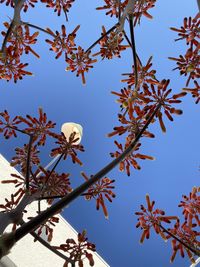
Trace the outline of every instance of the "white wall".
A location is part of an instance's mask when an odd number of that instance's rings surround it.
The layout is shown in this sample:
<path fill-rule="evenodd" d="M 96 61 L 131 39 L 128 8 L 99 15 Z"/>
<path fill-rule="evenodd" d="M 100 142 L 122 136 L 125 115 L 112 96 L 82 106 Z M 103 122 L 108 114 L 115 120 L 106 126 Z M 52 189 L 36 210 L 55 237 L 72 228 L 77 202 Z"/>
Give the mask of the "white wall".
<path fill-rule="evenodd" d="M 23 238 L 12 248 L 11 252 L 7 257 L 3 257 L 0 263 L 0 267 L 58 267 L 63 266 L 64 260 L 59 257 L 38 242 L 33 242 L 33 237 L 29 234 Z M 72 227 L 62 216 L 58 216 L 60 221 L 55 228 L 54 233 L 53 239 L 51 244 L 59 246 L 61 243 L 65 243 L 67 238 L 72 238 L 76 239 L 77 233 Z M 0 180 L 10 179 L 10 174 L 13 173 L 19 174 L 14 168 L 10 166 L 9 162 L 0 154 Z M 10 194 L 16 190 L 13 184 L 0 184 L 0 204 L 4 203 L 5 197 L 9 198 Z M 94 253 L 94 259 L 96 267 L 110 267 L 97 253 Z M 28 216 L 34 216 L 36 213 L 37 203 L 34 203 L 28 206 Z M 88 261 L 86 259 L 84 262 L 84 267 L 89 267 Z"/>

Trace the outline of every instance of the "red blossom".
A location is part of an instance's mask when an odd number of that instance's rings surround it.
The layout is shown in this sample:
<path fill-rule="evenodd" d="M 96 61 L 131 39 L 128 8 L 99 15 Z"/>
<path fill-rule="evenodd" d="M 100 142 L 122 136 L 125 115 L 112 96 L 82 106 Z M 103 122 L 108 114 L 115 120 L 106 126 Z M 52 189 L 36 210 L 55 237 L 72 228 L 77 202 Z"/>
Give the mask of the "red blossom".
<path fill-rule="evenodd" d="M 87 241 L 88 240 L 86 237 L 86 231 L 82 231 L 84 232 L 78 234 L 78 238 L 77 242 L 73 239 L 67 239 L 65 244 L 61 244 L 58 248 L 58 246 L 54 246 L 55 249 L 61 250 L 68 253 L 70 258 L 75 264 L 76 261 L 79 267 L 83 267 L 83 259 L 86 257 L 88 259 L 89 263 L 90 266 L 94 266 L 94 261 L 92 253 L 89 251 L 96 252 L 95 245 Z M 68 267 L 69 262 L 66 261 L 63 267 Z"/>
<path fill-rule="evenodd" d="M 8 139 L 13 136 L 17 138 L 16 129 L 18 129 L 17 126 L 20 122 L 20 121 L 17 115 L 12 121 L 10 118 L 10 116 L 6 109 L 5 111 L 0 113 L 0 133 L 3 133 L 5 138 Z"/>
<path fill-rule="evenodd" d="M 28 144 L 24 144 L 24 147 L 22 148 L 16 148 L 15 150 L 16 154 L 17 155 L 13 157 L 10 164 L 12 166 L 20 165 L 22 173 L 24 174 L 26 171 L 27 161 L 29 146 Z M 38 156 L 39 150 L 37 150 L 37 146 L 33 146 L 31 147 L 30 156 L 30 166 L 34 165 L 38 165 L 40 162 L 40 160 Z"/>
<path fill-rule="evenodd" d="M 160 235 L 164 240 L 167 240 L 167 236 L 164 234 L 163 230 L 160 226 L 161 222 L 164 222 L 169 224 L 173 220 L 178 220 L 177 216 L 165 216 L 165 212 L 162 210 L 158 209 L 154 209 L 155 201 L 150 201 L 149 195 L 146 195 L 147 208 L 145 208 L 142 204 L 140 208 L 142 210 L 134 213 L 138 216 L 138 222 L 136 226 L 137 228 L 140 227 L 143 232 L 141 237 L 140 242 L 143 243 L 144 239 L 149 239 L 150 235 L 150 229 L 154 229 L 156 233 Z"/>
<path fill-rule="evenodd" d="M 26 115 L 26 118 L 22 117 L 23 116 L 18 116 L 19 120 L 29 126 L 23 130 L 29 134 L 33 135 L 34 139 L 34 141 L 38 140 L 38 145 L 44 145 L 46 141 L 46 137 L 47 135 L 52 136 L 55 134 L 50 130 L 53 129 L 55 126 L 57 124 L 49 120 L 48 122 L 47 119 L 46 113 L 43 112 L 42 108 L 39 108 L 39 117 L 38 119 L 29 115 Z"/>
<path fill-rule="evenodd" d="M 112 185 L 115 181 L 116 180 L 112 180 L 106 177 L 104 178 L 103 178 L 91 186 L 86 193 L 82 194 L 83 195 L 84 195 L 86 200 L 96 199 L 96 208 L 98 211 L 100 207 L 102 207 L 105 217 L 108 218 L 108 213 L 107 209 L 105 205 L 104 197 L 110 202 L 112 202 L 112 198 L 116 197 L 112 190 L 113 188 L 114 190 L 114 185 Z M 89 179 L 87 175 L 83 172 L 81 173 L 87 182 Z M 91 177 L 92 179 L 92 174 Z"/>
<path fill-rule="evenodd" d="M 173 262 L 175 258 L 178 251 L 179 251 L 181 256 L 184 257 L 185 255 L 184 251 L 186 251 L 187 254 L 191 262 L 194 263 L 195 261 L 194 256 L 199 255 L 200 255 L 200 243 L 197 239 L 198 236 L 200 236 L 200 233 L 196 232 L 198 231 L 195 231 L 185 223 L 181 225 L 180 224 L 178 220 L 177 222 L 173 228 L 168 231 L 178 238 L 181 242 L 180 243 L 177 239 L 173 238 L 171 242 L 173 252 L 170 261 Z M 167 239 L 171 238 L 171 236 L 169 235 L 168 234 Z M 191 248 L 193 251 L 195 252 L 191 252 Z M 185 244 L 189 247 L 187 247 L 184 245 Z"/>
<path fill-rule="evenodd" d="M 67 62 L 69 66 L 67 66 L 66 71 L 71 70 L 69 71 L 75 72 L 76 70 L 76 74 L 77 78 L 80 74 L 81 75 L 83 84 L 87 83 L 86 82 L 85 77 L 85 72 L 88 72 L 90 68 L 93 68 L 92 64 L 96 62 L 97 60 L 89 57 L 90 52 L 88 53 L 85 52 L 84 49 L 79 46 L 78 45 L 77 52 L 72 54 L 70 57 L 66 58 L 66 62 Z"/>
<path fill-rule="evenodd" d="M 145 83 L 153 84 L 157 84 L 159 83 L 155 76 L 156 72 L 155 70 L 150 70 L 150 69 L 152 66 L 152 57 L 150 57 L 147 62 L 145 66 L 143 66 L 140 64 L 138 64 L 137 69 L 138 82 L 137 80 L 138 88 L 136 89 L 139 89 L 141 85 L 142 85 Z M 126 79 L 120 80 L 123 82 L 127 82 L 128 86 L 132 86 L 135 85 L 135 69 L 133 66 L 133 71 L 134 72 L 130 73 L 121 74 L 129 77 Z"/>
<path fill-rule="evenodd" d="M 135 169 L 140 170 L 141 168 L 139 164 L 137 163 L 136 159 L 140 159 L 144 160 L 146 159 L 153 160 L 155 159 L 151 156 L 141 154 L 136 152 L 137 151 L 138 151 L 141 145 L 139 142 L 134 149 L 125 159 L 120 162 L 119 166 L 119 170 L 122 171 L 126 170 L 127 175 L 130 176 L 130 166 L 132 165 Z M 124 150 L 131 144 L 129 142 L 125 143 L 125 144 L 124 148 L 123 145 L 118 143 L 119 142 L 115 141 L 114 142 L 118 149 L 119 150 L 113 153 L 110 153 L 111 157 L 117 158 L 121 154 L 125 151 Z"/>
<path fill-rule="evenodd" d="M 125 49 L 129 47 L 129 45 L 122 45 L 121 43 L 123 42 L 122 33 L 120 33 L 117 31 L 113 31 L 108 35 L 107 35 L 99 42 L 100 44 L 100 51 L 94 54 L 93 56 L 101 55 L 102 59 L 107 58 L 107 59 L 111 59 L 115 56 L 120 58 L 121 57 L 120 55 L 121 51 L 127 50 Z M 104 26 L 102 26 L 102 35 L 104 35 L 106 34 L 106 30 Z"/>
<path fill-rule="evenodd" d="M 179 69 L 180 71 L 180 75 L 189 76 L 186 82 L 186 85 L 187 87 L 191 79 L 196 79 L 200 78 L 200 60 L 199 49 L 198 47 L 195 49 L 189 48 L 184 56 L 180 55 L 179 58 L 170 57 L 168 58 L 177 62 L 175 63 L 179 66 L 173 69 L 174 70 Z"/>
<path fill-rule="evenodd" d="M 34 7 L 35 7 L 35 3 L 39 2 L 36 0 L 25 0 L 23 4 L 23 11 L 25 12 L 27 11 L 29 6 Z M 14 2 L 16 1 L 12 0 L 0 0 L 0 3 L 4 3 L 5 1 L 6 6 L 10 6 L 9 5 L 13 8 L 15 7 L 15 3 Z"/>
<path fill-rule="evenodd" d="M 148 12 L 148 10 L 154 7 L 155 5 L 156 0 L 136 0 L 135 3 L 133 15 L 134 19 L 134 26 L 138 23 L 140 23 L 141 16 L 143 15 L 147 17 L 148 18 L 152 18 L 152 17 Z M 98 7 L 95 9 L 100 10 L 108 10 L 106 13 L 106 15 L 114 16 L 118 18 L 119 18 L 120 13 L 122 14 L 125 10 L 126 7 L 128 3 L 128 0 L 120 1 L 121 2 L 114 0 L 104 0 L 105 4 L 104 6 Z"/>
<path fill-rule="evenodd" d="M 12 46 L 9 46 L 6 50 L 6 56 L 1 56 L 1 53 L 0 56 L 0 80 L 3 79 L 8 81 L 12 79 L 13 78 L 15 83 L 19 80 L 23 79 L 23 76 L 27 75 L 32 76 L 32 73 L 28 71 L 24 70 L 24 68 L 28 66 L 28 63 L 21 63 L 19 60 L 19 58 L 16 59 L 15 52 Z"/>
<path fill-rule="evenodd" d="M 150 19 L 154 18 L 148 13 L 148 10 L 154 7 L 155 5 L 156 0 L 136 0 L 135 3 L 133 15 L 134 19 L 134 27 L 137 23 L 140 24 L 140 22 L 142 15 L 143 15 L 148 18 Z"/>
<path fill-rule="evenodd" d="M 54 216 L 50 218 L 43 223 L 37 228 L 36 228 L 35 232 L 36 230 L 37 235 L 41 236 L 44 232 L 47 237 L 47 241 L 50 242 L 52 241 L 53 236 L 53 232 L 54 228 L 52 227 L 55 227 L 58 222 L 59 224 L 59 218 L 55 216 Z M 28 219 L 32 219 L 32 217 L 28 217 Z M 36 239 L 34 239 L 34 242 L 38 240 Z"/>
<path fill-rule="evenodd" d="M 53 172 L 45 170 L 44 168 L 40 167 L 38 170 L 31 179 L 30 186 L 30 190 L 33 192 L 42 190 L 41 191 L 41 198 L 43 199 L 47 199 L 47 204 L 52 204 L 53 200 L 58 197 L 62 197 L 71 192 L 72 190 L 71 186 L 70 185 L 69 173 L 64 173 L 60 174 L 54 171 Z"/>
<path fill-rule="evenodd" d="M 192 94 L 192 97 L 196 99 L 195 103 L 198 104 L 200 100 L 200 86 L 196 80 L 194 80 L 194 86 L 196 87 L 192 88 L 183 88 L 183 90 Z"/>
<path fill-rule="evenodd" d="M 13 51 L 13 56 L 16 60 L 20 60 L 20 57 L 24 51 L 26 55 L 27 54 L 30 52 L 38 58 L 39 58 L 39 56 L 30 46 L 36 44 L 37 40 L 36 38 L 39 34 L 39 32 L 36 32 L 31 35 L 30 34 L 30 30 L 28 25 L 15 25 L 7 41 L 9 44 L 10 42 L 9 49 L 11 51 Z M 7 29 L 8 30 L 10 26 L 11 25 L 7 22 L 5 22 L 4 25 Z M 6 34 L 7 33 L 3 31 L 2 34 L 5 39 Z"/>
<path fill-rule="evenodd" d="M 198 40 L 200 37 L 199 26 L 200 28 L 200 13 L 198 13 L 194 18 L 188 17 L 190 18 L 185 17 L 183 21 L 183 26 L 179 27 L 181 28 L 177 28 L 171 27 L 170 29 L 177 32 L 180 37 L 174 41 L 182 40 L 180 39 L 186 39 L 187 45 L 191 44 L 192 45 L 199 46 L 199 42 Z"/>
<path fill-rule="evenodd" d="M 71 134 L 68 141 L 67 140 L 64 135 L 64 134 L 57 135 L 55 136 L 57 139 L 56 144 L 60 145 L 59 146 L 51 150 L 51 156 L 53 157 L 60 154 L 60 155 L 63 154 L 65 159 L 68 157 L 66 156 L 70 156 L 73 162 L 73 163 L 77 163 L 81 165 L 82 165 L 82 162 L 78 159 L 76 150 L 82 151 L 82 152 L 84 151 L 84 147 L 83 146 L 78 144 L 79 145 L 73 144 L 76 143 L 78 139 L 74 137 L 76 136 L 76 134 L 75 132 Z"/>
<path fill-rule="evenodd" d="M 55 13 L 56 11 L 57 13 L 57 15 L 60 16 L 62 11 L 63 11 L 66 16 L 67 19 L 67 15 L 66 15 L 75 0 L 41 0 L 42 3 L 46 3 L 46 7 L 53 8 Z"/>
<path fill-rule="evenodd" d="M 189 196 L 183 195 L 183 199 L 178 206 L 183 208 L 183 213 L 186 221 L 189 226 L 192 227 L 193 223 L 193 220 L 197 220 L 196 221 L 199 227 L 200 225 L 200 195 L 198 194 L 200 191 L 200 187 L 194 187 L 190 193 Z"/>
<path fill-rule="evenodd" d="M 111 0 L 104 0 L 105 4 L 105 5 L 101 7 L 98 7 L 95 9 L 100 10 L 109 10 L 106 13 L 106 15 L 110 15 L 111 17 L 114 16 L 118 18 L 121 11 L 122 13 L 128 2 L 128 0 L 121 1 Z"/>
<path fill-rule="evenodd" d="M 69 56 L 75 52 L 77 48 L 75 43 L 76 33 L 78 30 L 80 26 L 79 24 L 68 36 L 66 33 L 66 29 L 64 25 L 62 25 L 61 28 L 61 32 L 60 34 L 57 30 L 55 33 L 51 31 L 52 30 L 48 28 L 47 31 L 54 37 L 53 41 L 47 39 L 46 42 L 51 45 L 51 46 L 50 50 L 54 51 L 56 53 L 56 57 L 54 58 L 58 59 L 62 54 L 63 53 L 65 54 L 65 58 L 69 57 Z"/>
<path fill-rule="evenodd" d="M 179 115 L 182 114 L 182 110 L 176 109 L 171 105 L 174 104 L 182 103 L 181 102 L 180 98 L 186 95 L 186 92 L 182 92 L 178 94 L 174 94 L 173 96 L 169 96 L 172 90 L 167 88 L 169 84 L 170 80 L 166 80 L 164 79 L 158 84 L 156 84 L 156 89 L 154 84 L 151 84 L 150 87 L 146 84 L 143 85 L 143 89 L 144 91 L 143 96 L 146 100 L 148 104 L 145 108 L 147 111 L 148 117 L 155 110 L 158 104 L 161 104 L 161 109 L 157 112 L 156 117 L 158 117 L 161 128 L 163 132 L 166 132 L 166 128 L 162 118 L 163 116 L 162 110 L 164 110 L 164 114 L 170 121 L 174 121 L 172 115 L 175 114 Z"/>
<path fill-rule="evenodd" d="M 122 125 L 112 128 L 115 130 L 107 135 L 110 137 L 116 135 L 121 135 L 127 133 L 128 133 L 128 135 L 127 139 L 131 141 L 132 140 L 137 136 L 146 123 L 145 114 L 144 110 L 142 110 L 141 111 L 140 106 L 135 105 L 134 108 L 134 109 L 129 108 L 128 111 L 129 118 L 127 119 L 124 115 L 120 114 L 118 114 L 118 119 L 121 124 Z M 142 136 L 153 138 L 154 136 L 153 134 L 145 130 Z"/>
<path fill-rule="evenodd" d="M 6 203 L 4 204 L 0 204 L 0 209 L 2 209 L 1 213 L 2 212 L 7 212 L 13 210 L 19 203 L 24 194 L 25 193 L 23 189 L 21 189 L 19 190 L 13 194 L 11 194 L 10 199 L 9 201 L 6 197 L 5 200 Z M 24 212 L 26 212 L 25 209 Z"/>

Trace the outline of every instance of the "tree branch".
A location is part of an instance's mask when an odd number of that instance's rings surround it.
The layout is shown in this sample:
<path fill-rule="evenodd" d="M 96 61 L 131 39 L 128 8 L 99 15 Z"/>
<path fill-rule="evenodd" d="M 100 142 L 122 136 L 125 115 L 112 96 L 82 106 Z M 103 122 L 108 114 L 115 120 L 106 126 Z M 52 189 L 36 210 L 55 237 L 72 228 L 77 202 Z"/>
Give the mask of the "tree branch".
<path fill-rule="evenodd" d="M 72 264 L 74 264 L 74 262 L 69 258 L 57 250 L 53 247 L 47 242 L 36 233 L 32 231 L 33 232 L 30 232 L 31 235 L 44 246 L 54 253 L 55 254 L 63 259 L 68 262 Z M 20 224 L 21 225 L 23 225 L 25 222 L 22 220 Z"/>
<path fill-rule="evenodd" d="M 14 3 L 15 4 L 14 9 L 14 13 L 12 21 L 7 31 L 6 35 L 2 44 L 2 46 L 0 52 L 1 52 L 3 57 L 7 56 L 6 55 L 6 46 L 9 38 L 16 25 L 19 25 L 21 21 L 21 17 L 20 16 L 21 10 L 24 4 L 25 0 L 19 0 L 17 1 L 15 0 Z"/>
<path fill-rule="evenodd" d="M 41 213 L 25 224 L 16 230 L 16 231 L 13 235 L 16 242 L 22 238 L 28 233 L 34 230 L 35 229 L 48 218 L 52 217 L 55 214 L 69 204 L 79 196 L 85 191 L 92 185 L 102 178 L 115 167 L 130 154 L 135 147 L 137 143 L 142 136 L 144 132 L 152 121 L 154 117 L 161 107 L 161 104 L 159 103 L 154 111 L 148 119 L 146 123 L 139 133 L 129 146 L 119 157 L 115 159 L 103 168 L 98 172 L 90 179 L 81 185 L 73 191 L 54 204 L 49 208 Z M 0 247 L 1 252 L 2 251 L 3 247 Z"/>
<path fill-rule="evenodd" d="M 162 230 L 168 234 L 177 241 L 181 244 L 187 249 L 191 251 L 193 253 L 198 256 L 200 256 L 200 251 L 192 247 L 191 247 L 184 242 L 175 235 L 168 230 L 164 227 L 160 224 L 162 223 L 158 224 L 157 224 Z"/>

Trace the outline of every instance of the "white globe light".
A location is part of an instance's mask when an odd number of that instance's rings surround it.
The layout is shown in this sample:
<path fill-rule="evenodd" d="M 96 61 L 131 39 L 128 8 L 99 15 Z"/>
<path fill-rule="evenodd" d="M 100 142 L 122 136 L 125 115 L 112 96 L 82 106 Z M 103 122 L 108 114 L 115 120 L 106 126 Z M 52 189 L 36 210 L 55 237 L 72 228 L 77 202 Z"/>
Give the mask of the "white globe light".
<path fill-rule="evenodd" d="M 66 122 L 68 123 L 64 123 L 61 128 L 61 131 L 64 135 L 67 141 L 69 141 L 69 139 L 70 135 L 74 132 L 76 133 L 75 135 L 75 139 L 78 138 L 80 138 L 75 142 L 72 144 L 78 145 L 81 141 L 81 140 L 83 133 L 83 129 L 81 125 L 76 123 L 70 122 Z"/>

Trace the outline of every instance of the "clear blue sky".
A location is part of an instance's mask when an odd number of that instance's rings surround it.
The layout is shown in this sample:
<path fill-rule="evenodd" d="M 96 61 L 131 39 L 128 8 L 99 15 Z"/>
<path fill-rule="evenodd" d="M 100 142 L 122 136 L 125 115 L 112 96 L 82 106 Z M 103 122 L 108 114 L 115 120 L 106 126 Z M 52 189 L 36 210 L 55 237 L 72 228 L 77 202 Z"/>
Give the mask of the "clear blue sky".
<path fill-rule="evenodd" d="M 142 245 L 139 244 L 141 231 L 135 228 L 136 220 L 134 213 L 145 200 L 145 196 L 148 192 L 151 198 L 155 200 L 157 207 L 164 209 L 171 215 L 181 214 L 181 210 L 177 208 L 183 194 L 188 194 L 194 185 L 199 185 L 199 153 L 200 141 L 199 137 L 200 127 L 199 106 L 195 104 L 191 96 L 186 96 L 181 106 L 184 111 L 183 116 L 176 116 L 173 123 L 166 121 L 167 133 L 163 134 L 157 125 L 151 128 L 157 137 L 153 140 L 148 140 L 143 144 L 142 153 L 154 156 L 157 160 L 141 162 L 142 169 L 138 171 L 132 171 L 130 178 L 116 169 L 107 176 L 116 180 L 116 198 L 112 204 L 107 206 L 109 211 L 109 220 L 105 219 L 101 211 L 97 212 L 95 208 L 95 202 L 87 202 L 82 199 L 77 200 L 64 210 L 64 216 L 74 227 L 78 231 L 87 230 L 90 241 L 96 243 L 98 253 L 113 267 L 142 267 L 151 266 L 158 267 L 163 266 L 186 267 L 190 265 L 190 260 L 177 257 L 172 266 L 169 261 L 171 254 L 171 242 L 164 243 L 159 236 L 152 234 L 151 238 Z M 54 55 L 43 40 L 48 37 L 42 33 L 36 50 L 41 56 L 40 61 L 30 55 L 24 59 L 29 63 L 29 69 L 34 72 L 34 77 L 28 77 L 17 83 L 1 81 L 0 86 L 0 111 L 6 109 L 14 115 L 36 114 L 39 107 L 43 107 L 50 119 L 56 121 L 58 131 L 63 122 L 72 121 L 80 123 L 84 129 L 83 143 L 86 152 L 79 156 L 84 163 L 84 167 L 78 167 L 69 163 L 65 163 L 60 166 L 61 171 L 71 172 L 72 185 L 78 185 L 83 181 L 79 172 L 84 170 L 87 174 L 93 174 L 106 164 L 110 159 L 109 153 L 115 150 L 113 139 L 106 138 L 106 134 L 112 131 L 113 127 L 118 125 L 117 118 L 119 107 L 115 102 L 116 98 L 109 92 L 118 91 L 125 85 L 119 82 L 122 78 L 121 74 L 131 71 L 132 58 L 131 51 L 123 52 L 121 59 L 99 61 L 86 77 L 87 83 L 84 87 L 80 78 L 76 78 L 73 73 L 65 72 L 65 63 L 63 59 L 55 60 Z M 168 56 L 176 57 L 185 50 L 184 42 L 173 42 L 177 35 L 168 28 L 172 26 L 179 27 L 185 16 L 194 16 L 197 12 L 197 6 L 196 1 L 178 0 L 170 0 L 166 1 L 159 1 L 150 13 L 154 16 L 153 21 L 143 18 L 141 24 L 136 31 L 136 48 L 141 59 L 144 63 L 152 55 L 158 79 L 171 78 L 171 86 L 176 94 L 184 87 L 185 78 L 179 76 L 178 72 L 171 72 L 176 64 L 168 60 Z M 86 48 L 99 37 L 102 24 L 108 28 L 117 22 L 105 16 L 103 11 L 96 11 L 95 8 L 102 5 L 104 1 L 76 0 L 69 14 L 69 23 L 65 26 L 70 33 L 79 23 L 81 27 L 78 32 L 77 43 Z M 52 10 L 48 9 L 38 3 L 35 8 L 22 15 L 22 20 L 44 27 L 49 27 L 55 30 L 60 29 L 60 25 L 65 23 L 65 16 L 57 17 Z M 12 158 L 15 145 L 23 146 L 24 140 L 6 142 L 1 138 L 0 152 L 9 160 Z M 12 10 L 1 3 L 0 8 L 1 31 L 3 28 L 2 22 L 12 15 Z M 44 165 L 49 162 L 49 157 L 43 156 Z M 48 147 L 43 154 L 49 153 Z"/>

